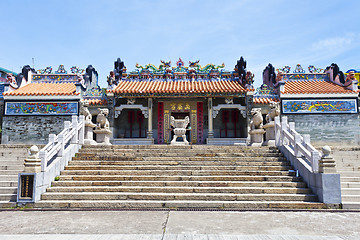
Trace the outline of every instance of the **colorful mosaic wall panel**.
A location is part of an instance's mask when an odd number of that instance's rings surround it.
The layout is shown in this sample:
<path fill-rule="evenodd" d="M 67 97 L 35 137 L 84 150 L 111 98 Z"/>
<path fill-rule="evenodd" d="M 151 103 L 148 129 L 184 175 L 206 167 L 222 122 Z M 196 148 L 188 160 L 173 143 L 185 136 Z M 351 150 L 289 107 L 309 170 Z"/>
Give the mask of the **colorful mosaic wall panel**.
<path fill-rule="evenodd" d="M 6 102 L 5 111 L 5 115 L 78 115 L 78 102 Z"/>
<path fill-rule="evenodd" d="M 2 99 L 3 98 L 4 86 L 3 84 L 0 84 L 0 99 Z"/>
<path fill-rule="evenodd" d="M 351 99 L 343 100 L 337 100 L 282 100 L 282 110 L 284 114 L 302 114 L 307 113 L 305 114 L 312 113 L 357 113 L 357 104 L 356 99 Z"/>

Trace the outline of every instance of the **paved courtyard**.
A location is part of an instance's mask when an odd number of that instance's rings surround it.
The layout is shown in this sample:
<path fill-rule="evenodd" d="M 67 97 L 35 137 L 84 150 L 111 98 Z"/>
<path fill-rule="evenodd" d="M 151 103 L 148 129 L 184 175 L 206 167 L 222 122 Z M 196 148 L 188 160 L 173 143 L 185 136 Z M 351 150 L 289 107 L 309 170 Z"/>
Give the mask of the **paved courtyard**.
<path fill-rule="evenodd" d="M 298 240 L 310 239 L 315 240 L 339 240 L 344 239 L 351 240 L 360 239 L 360 212 L 321 212 L 317 211 L 301 212 L 293 212 L 289 211 L 283 212 L 254 211 L 238 212 L 214 211 L 1 211 L 0 216 L 0 240 L 15 240 L 72 239 L 96 240 L 109 239 L 152 239 L 156 240 L 187 239 L 234 239 L 285 240 L 289 239 Z"/>

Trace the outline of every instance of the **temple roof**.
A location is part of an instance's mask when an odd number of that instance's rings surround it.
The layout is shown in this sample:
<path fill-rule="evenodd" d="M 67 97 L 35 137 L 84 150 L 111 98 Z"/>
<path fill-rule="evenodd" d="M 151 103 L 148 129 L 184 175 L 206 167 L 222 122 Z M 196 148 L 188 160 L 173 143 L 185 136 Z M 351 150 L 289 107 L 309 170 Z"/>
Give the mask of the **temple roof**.
<path fill-rule="evenodd" d="M 357 92 L 346 88 L 346 87 L 341 86 L 326 80 L 296 80 L 294 81 L 287 81 L 285 82 L 284 91 L 280 92 L 283 94 L 348 94 L 357 93 Z"/>
<path fill-rule="evenodd" d="M 253 103 L 256 104 L 270 104 L 272 102 L 280 102 L 280 99 L 278 98 L 261 97 L 254 97 L 253 99 Z"/>
<path fill-rule="evenodd" d="M 239 80 L 207 80 L 193 81 L 189 79 L 183 79 L 185 80 L 167 81 L 137 81 L 121 80 L 117 86 L 112 90 L 109 91 L 118 94 L 161 94 L 165 95 L 182 94 L 204 94 L 213 95 L 246 93 L 248 91 L 252 91 L 252 89 L 247 89 L 242 86 Z"/>
<path fill-rule="evenodd" d="M 74 83 L 32 83 L 25 85 L 25 86 L 11 92 L 7 92 L 2 95 L 7 96 L 69 96 L 73 95 L 75 96 L 81 94 L 78 92 L 76 92 L 76 87 Z"/>

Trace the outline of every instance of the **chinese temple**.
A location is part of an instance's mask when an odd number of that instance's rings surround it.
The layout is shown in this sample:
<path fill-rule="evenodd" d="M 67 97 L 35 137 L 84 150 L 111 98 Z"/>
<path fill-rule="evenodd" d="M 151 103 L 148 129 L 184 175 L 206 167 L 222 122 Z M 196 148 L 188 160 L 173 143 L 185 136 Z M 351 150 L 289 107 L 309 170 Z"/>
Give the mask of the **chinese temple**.
<path fill-rule="evenodd" d="M 252 107 L 253 83 L 253 74 L 246 70 L 246 62 L 242 57 L 237 62 L 234 71 L 224 70 L 224 64 L 219 65 L 209 64 L 202 67 L 199 60 L 185 64 L 181 58 L 174 64 L 170 61 L 162 61 L 158 67 L 152 64 L 143 65 L 136 64 L 136 71 L 127 72 L 124 63 L 119 58 L 115 63 L 114 70 L 110 72 L 108 79 L 107 98 L 110 114 L 110 123 L 113 133 L 113 144 L 168 144 L 172 138 L 172 129 L 170 125 L 170 118 L 181 119 L 188 117 L 190 121 L 186 133 L 187 140 L 193 144 L 224 144 L 245 143 L 248 135 L 248 116 Z"/>

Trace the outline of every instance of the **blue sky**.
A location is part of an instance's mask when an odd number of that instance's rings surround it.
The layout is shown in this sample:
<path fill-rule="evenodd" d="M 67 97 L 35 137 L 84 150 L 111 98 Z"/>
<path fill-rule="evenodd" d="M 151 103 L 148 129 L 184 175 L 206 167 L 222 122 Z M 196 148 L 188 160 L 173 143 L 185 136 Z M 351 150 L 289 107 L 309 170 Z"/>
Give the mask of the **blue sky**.
<path fill-rule="evenodd" d="M 255 73 L 255 87 L 262 84 L 262 71 L 269 62 L 278 68 L 288 65 L 294 69 L 299 62 L 305 69 L 309 64 L 324 68 L 334 62 L 338 64 L 343 71 L 353 68 L 360 69 L 360 1 L 354 0 L 301 1 L 285 0 L 258 1 L 254 0 L 215 1 L 211 0 L 203 1 L 172 1 L 168 0 L 140 1 L 93 0 L 29 1 L 0 0 L 0 7 L 2 14 L 0 27 L 2 35 L 0 39 L 0 66 L 18 72 L 23 65 L 31 64 L 34 57 L 36 69 L 52 66 L 54 70 L 62 63 L 69 72 L 72 65 L 84 68 L 91 63 L 99 73 L 99 84 L 103 87 L 107 86 L 106 77 L 113 68 L 113 63 L 118 56 L 124 61 L 128 70 L 133 70 L 137 62 L 142 65 L 150 63 L 158 66 L 161 60 L 171 61 L 174 65 L 180 56 L 186 63 L 200 59 L 201 66 L 211 63 L 218 65 L 224 62 L 227 70 L 232 70 L 241 55 L 247 60 L 247 69 Z"/>

